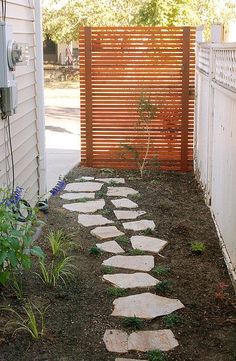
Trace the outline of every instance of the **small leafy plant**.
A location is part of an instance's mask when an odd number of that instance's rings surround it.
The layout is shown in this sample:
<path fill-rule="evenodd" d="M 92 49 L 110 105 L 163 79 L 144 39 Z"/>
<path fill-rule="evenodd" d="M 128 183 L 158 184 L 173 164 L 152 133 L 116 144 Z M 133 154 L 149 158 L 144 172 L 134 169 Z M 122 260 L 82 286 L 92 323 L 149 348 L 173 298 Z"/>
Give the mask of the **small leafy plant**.
<path fill-rule="evenodd" d="M 134 256 L 137 255 L 143 255 L 146 253 L 142 250 L 138 249 L 130 249 L 129 252 L 129 254 Z"/>
<path fill-rule="evenodd" d="M 126 290 L 120 288 L 114 287 L 109 287 L 108 289 L 107 287 L 107 292 L 109 296 L 120 297 L 124 296 L 125 294 L 126 296 Z"/>
<path fill-rule="evenodd" d="M 86 203 L 87 201 L 91 201 L 91 198 L 83 197 L 84 198 L 80 198 L 76 201 L 82 203 Z"/>
<path fill-rule="evenodd" d="M 169 268 L 165 266 L 159 265 L 161 266 L 157 266 L 151 271 L 155 274 L 161 276 L 167 276 L 170 272 L 170 268 Z"/>
<path fill-rule="evenodd" d="M 89 254 L 92 255 L 97 256 L 101 254 L 101 251 L 98 247 L 94 246 L 95 247 L 91 247 L 89 250 Z"/>
<path fill-rule="evenodd" d="M 165 326 L 169 328 L 172 327 L 177 326 L 175 325 L 182 324 L 183 322 L 183 318 L 181 316 L 174 313 L 167 315 L 163 317 L 164 322 Z"/>
<path fill-rule="evenodd" d="M 197 255 L 201 255 L 205 250 L 205 248 L 206 248 L 204 243 L 202 242 L 192 242 L 191 245 L 191 252 Z"/>
<path fill-rule="evenodd" d="M 42 312 L 35 304 L 29 303 L 23 307 L 24 314 L 25 312 L 25 317 L 21 316 L 21 314 L 15 310 L 11 308 L 3 308 L 0 310 L 10 312 L 16 317 L 8 322 L 7 322 L 6 326 L 11 325 L 16 326 L 14 333 L 22 331 L 25 331 L 29 333 L 33 339 L 39 339 L 45 336 L 45 314 L 48 308 L 47 306 Z"/>
<path fill-rule="evenodd" d="M 147 353 L 148 361 L 166 361 L 166 357 L 164 353 L 159 350 L 152 350 Z"/>
<path fill-rule="evenodd" d="M 168 291 L 170 290 L 171 286 L 170 287 L 170 282 L 167 280 L 163 280 L 159 282 L 156 286 L 156 288 L 155 286 L 157 293 L 158 291 L 164 294 Z"/>
<path fill-rule="evenodd" d="M 133 317 L 129 317 L 125 318 L 123 322 L 123 326 L 129 328 L 136 330 L 138 330 L 142 329 L 143 325 L 143 320 L 135 316 Z"/>
<path fill-rule="evenodd" d="M 73 278 L 75 274 L 75 270 L 77 269 L 73 262 L 75 257 L 71 256 L 68 256 L 56 262 L 53 259 L 49 265 L 46 265 L 45 260 L 41 260 L 39 264 L 41 273 L 36 273 L 37 276 L 41 279 L 43 283 L 49 286 L 55 287 L 58 282 L 62 281 L 65 285 L 68 280 Z"/>

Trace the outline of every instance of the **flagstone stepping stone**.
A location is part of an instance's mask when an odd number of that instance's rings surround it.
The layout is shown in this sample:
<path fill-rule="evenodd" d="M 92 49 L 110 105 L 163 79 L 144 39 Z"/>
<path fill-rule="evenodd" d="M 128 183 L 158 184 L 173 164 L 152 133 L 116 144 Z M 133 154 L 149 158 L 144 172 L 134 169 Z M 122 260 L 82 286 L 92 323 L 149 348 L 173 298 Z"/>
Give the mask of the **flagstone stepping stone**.
<path fill-rule="evenodd" d="M 123 197 L 127 197 L 129 195 L 134 195 L 139 193 L 139 192 L 131 188 L 127 187 L 108 187 L 107 196 Z"/>
<path fill-rule="evenodd" d="M 78 223 L 86 227 L 88 227 L 102 225 L 113 223 L 114 222 L 106 218 L 101 215 L 92 215 L 80 214 L 78 217 Z"/>
<path fill-rule="evenodd" d="M 125 182 L 124 178 L 96 178 L 95 181 L 99 181 L 101 182 L 108 183 L 108 184 L 112 182 L 119 184 L 124 184 Z"/>
<path fill-rule="evenodd" d="M 116 254 L 123 253 L 125 252 L 116 241 L 109 241 L 107 242 L 101 243 L 97 243 L 96 245 L 100 250 L 105 252 L 112 253 Z"/>
<path fill-rule="evenodd" d="M 64 208 L 70 211 L 74 211 L 82 213 L 93 213 L 104 208 L 105 204 L 105 202 L 103 199 L 99 199 L 99 200 L 88 201 L 84 203 L 79 202 L 79 203 L 64 204 L 63 207 Z"/>
<path fill-rule="evenodd" d="M 106 330 L 104 336 L 103 335 L 103 340 L 105 344 L 106 348 L 109 352 L 124 353 L 128 352 L 128 335 L 126 332 L 119 330 L 113 329 L 109 329 L 111 330 Z"/>
<path fill-rule="evenodd" d="M 123 198 L 119 199 L 111 200 L 111 201 L 116 208 L 137 208 L 138 206 L 138 204 L 126 198 Z"/>
<path fill-rule="evenodd" d="M 75 193 L 69 192 L 71 193 L 65 193 L 61 195 L 60 194 L 60 198 L 67 200 L 73 200 L 87 198 L 91 199 L 95 199 L 95 193 Z"/>
<path fill-rule="evenodd" d="M 138 351 L 145 352 L 157 349 L 161 351 L 168 351 L 173 349 L 179 345 L 178 342 L 174 336 L 173 332 L 169 329 L 163 329 L 165 330 L 147 331 L 141 331 L 132 333 L 128 338 L 128 351 Z"/>
<path fill-rule="evenodd" d="M 90 181 L 94 180 L 95 177 L 91 176 L 83 176 L 74 180 L 77 181 Z"/>
<path fill-rule="evenodd" d="M 122 224 L 125 229 L 128 230 L 136 231 L 140 231 L 148 229 L 154 230 L 155 229 L 155 225 L 153 221 L 151 220 L 138 220 L 140 221 L 128 222 Z"/>
<path fill-rule="evenodd" d="M 135 270 L 142 271 L 150 271 L 154 266 L 154 257 L 152 256 L 144 256 L 140 255 L 142 256 L 114 256 L 108 259 L 103 261 L 102 265 L 105 266 L 109 266 L 119 268 Z"/>
<path fill-rule="evenodd" d="M 91 231 L 91 233 L 92 235 L 98 237 L 96 238 L 103 239 L 112 238 L 124 235 L 124 233 L 120 231 L 114 226 L 105 226 L 103 227 L 97 227 Z"/>
<path fill-rule="evenodd" d="M 167 243 L 166 241 L 156 238 L 152 237 L 142 236 L 135 236 L 131 237 L 131 242 L 132 246 L 134 249 L 138 249 L 149 252 L 158 253 L 162 250 Z"/>
<path fill-rule="evenodd" d="M 65 191 L 74 192 L 94 192 L 98 191 L 102 188 L 103 184 L 98 182 L 79 182 L 75 183 L 70 183 L 66 185 Z"/>
<path fill-rule="evenodd" d="M 172 299 L 155 295 L 151 293 L 144 293 L 140 294 L 124 297 L 118 298 L 113 302 L 114 306 L 114 309 L 111 316 L 130 317 L 136 317 L 144 319 L 152 319 L 161 316 L 167 315 L 185 306 L 177 299 Z"/>
<path fill-rule="evenodd" d="M 122 273 L 118 274 L 109 274 L 103 275 L 103 279 L 113 284 L 114 286 L 125 289 L 128 288 L 139 288 L 150 287 L 154 286 L 158 283 L 161 282 L 147 273 L 143 273 L 139 272 L 141 273 L 125 274 Z"/>
<path fill-rule="evenodd" d="M 121 220 L 130 219 L 135 219 L 140 216 L 146 214 L 146 212 L 145 211 L 141 211 L 119 210 L 115 210 L 114 213 L 116 217 L 118 220 L 123 219 Z"/>

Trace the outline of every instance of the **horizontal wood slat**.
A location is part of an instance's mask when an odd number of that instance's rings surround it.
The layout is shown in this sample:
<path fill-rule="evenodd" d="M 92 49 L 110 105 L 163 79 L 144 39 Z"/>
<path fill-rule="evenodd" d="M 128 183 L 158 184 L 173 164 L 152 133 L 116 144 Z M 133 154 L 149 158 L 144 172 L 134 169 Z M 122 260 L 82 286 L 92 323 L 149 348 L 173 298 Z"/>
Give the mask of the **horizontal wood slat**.
<path fill-rule="evenodd" d="M 195 49 L 195 29 L 190 27 L 114 27 L 90 28 L 80 29 L 79 45 L 80 49 L 80 82 L 81 104 L 81 144 L 82 164 L 95 167 L 135 168 L 135 163 L 131 156 L 123 155 L 124 150 L 122 144 L 134 144 L 141 157 L 145 151 L 146 137 L 145 132 L 137 130 L 136 124 L 138 120 L 137 104 L 143 91 L 149 95 L 152 102 L 157 105 L 157 114 L 151 125 L 151 145 L 148 157 L 150 159 L 156 156 L 161 168 L 166 170 L 187 171 L 192 170 L 193 150 L 194 103 Z"/>

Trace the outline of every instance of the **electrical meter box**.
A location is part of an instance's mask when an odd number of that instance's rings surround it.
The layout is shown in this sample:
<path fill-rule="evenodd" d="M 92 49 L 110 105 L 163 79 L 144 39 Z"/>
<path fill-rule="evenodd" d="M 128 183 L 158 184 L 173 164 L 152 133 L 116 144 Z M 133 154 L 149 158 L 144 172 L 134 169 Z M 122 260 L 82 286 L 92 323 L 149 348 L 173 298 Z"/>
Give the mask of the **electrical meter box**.
<path fill-rule="evenodd" d="M 28 61 L 28 48 L 27 44 L 16 43 L 13 39 L 13 35 L 12 26 L 4 22 L 0 22 L 0 80 L 1 102 L 1 111 L 6 115 L 11 115 L 15 113 L 17 105 L 17 86 L 14 73 L 15 67 L 19 62 L 23 65 L 27 65 Z"/>

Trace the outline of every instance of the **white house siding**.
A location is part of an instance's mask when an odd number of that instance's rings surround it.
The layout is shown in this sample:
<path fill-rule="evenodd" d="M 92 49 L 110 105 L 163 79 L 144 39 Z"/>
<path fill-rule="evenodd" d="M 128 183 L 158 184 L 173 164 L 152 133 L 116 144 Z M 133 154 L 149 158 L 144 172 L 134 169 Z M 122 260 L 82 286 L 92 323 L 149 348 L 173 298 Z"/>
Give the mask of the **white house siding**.
<path fill-rule="evenodd" d="M 236 43 L 228 43 L 223 44 L 198 44 L 197 49 L 196 100 L 195 129 L 195 170 L 206 192 L 206 197 L 219 232 L 223 253 L 225 257 L 226 263 L 234 281 L 235 288 L 236 290 L 236 174 L 236 69 L 235 65 L 236 51 Z"/>
<path fill-rule="evenodd" d="M 7 2 L 7 22 L 13 25 L 14 39 L 18 42 L 27 43 L 29 46 L 29 65 L 25 66 L 17 66 L 15 74 L 18 86 L 18 105 L 17 112 L 14 116 L 10 117 L 13 150 L 15 166 L 15 184 L 24 188 L 25 192 L 25 197 L 34 205 L 38 199 L 38 195 L 44 191 L 44 179 L 43 181 L 44 174 L 43 170 L 39 168 L 39 158 L 43 158 L 43 149 L 40 145 L 40 141 L 44 136 L 40 122 L 44 121 L 42 113 L 39 108 L 43 106 L 39 101 L 37 83 L 39 80 L 36 70 L 38 65 L 36 55 L 42 44 L 36 44 L 36 35 L 35 20 L 37 16 L 40 16 L 36 1 L 24 0 L 12 0 Z M 6 185 L 5 159 L 4 142 L 3 120 L 0 123 L 0 186 Z M 38 118 L 41 112 L 41 119 Z"/>

